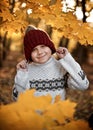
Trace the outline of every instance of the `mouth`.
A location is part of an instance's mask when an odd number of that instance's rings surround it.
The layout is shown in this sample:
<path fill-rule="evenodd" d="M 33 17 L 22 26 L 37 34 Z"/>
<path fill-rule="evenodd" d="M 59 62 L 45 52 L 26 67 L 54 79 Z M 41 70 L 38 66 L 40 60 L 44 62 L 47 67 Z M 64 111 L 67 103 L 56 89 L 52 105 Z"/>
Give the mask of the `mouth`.
<path fill-rule="evenodd" d="M 44 58 L 46 55 L 41 55 L 43 56 L 39 56 L 36 58 L 40 59 Z"/>

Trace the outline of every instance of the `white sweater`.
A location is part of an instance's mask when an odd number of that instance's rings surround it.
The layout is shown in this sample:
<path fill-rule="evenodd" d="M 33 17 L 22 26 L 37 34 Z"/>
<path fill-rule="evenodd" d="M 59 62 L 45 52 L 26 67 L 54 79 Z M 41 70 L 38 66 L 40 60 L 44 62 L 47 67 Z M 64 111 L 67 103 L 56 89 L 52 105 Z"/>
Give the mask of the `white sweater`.
<path fill-rule="evenodd" d="M 69 52 L 63 59 L 57 60 L 53 57 L 50 58 L 47 62 L 43 64 L 39 64 L 32 62 L 32 63 L 27 65 L 27 70 L 22 69 L 18 70 L 16 75 L 15 77 L 15 81 L 13 89 L 13 97 L 16 101 L 20 93 L 26 91 L 24 90 L 35 88 L 36 90 L 34 94 L 36 95 L 34 96 L 38 96 L 50 94 L 52 97 L 52 102 L 54 102 L 56 96 L 59 95 L 63 101 L 65 98 L 66 92 L 65 87 L 66 81 L 68 86 L 69 87 L 75 89 L 84 90 L 88 88 L 89 84 L 89 82 L 86 76 L 80 66 L 74 59 Z M 68 76 L 66 75 L 68 72 Z"/>

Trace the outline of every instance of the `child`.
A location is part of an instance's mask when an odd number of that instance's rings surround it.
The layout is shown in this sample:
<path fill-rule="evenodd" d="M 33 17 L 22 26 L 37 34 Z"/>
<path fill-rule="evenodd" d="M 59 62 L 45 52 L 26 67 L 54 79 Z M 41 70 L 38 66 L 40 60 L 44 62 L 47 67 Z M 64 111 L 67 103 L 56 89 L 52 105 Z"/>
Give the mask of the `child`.
<path fill-rule="evenodd" d="M 53 43 L 46 32 L 43 31 L 38 29 L 33 29 L 35 30 L 31 30 L 27 31 L 24 37 L 24 49 L 25 57 L 27 62 L 25 62 L 19 63 L 19 67 L 20 65 L 24 68 L 26 67 L 28 69 L 23 69 L 20 66 L 19 68 L 15 77 L 15 81 L 13 89 L 13 97 L 16 101 L 18 99 L 18 95 L 23 92 L 29 89 L 33 89 L 34 88 L 36 90 L 34 94 L 36 96 L 38 96 L 50 94 L 52 98 L 52 103 L 56 102 L 55 101 L 55 98 L 58 94 L 61 98 L 61 100 L 64 100 L 65 98 L 66 93 L 65 86 L 67 83 L 68 87 L 75 89 L 84 90 L 88 88 L 89 84 L 89 82 L 86 76 L 80 66 L 73 58 L 66 48 L 62 47 L 60 47 L 57 49 L 55 49 L 55 47 Z M 60 60 L 56 60 L 53 56 L 53 55 L 55 52 L 59 59 Z M 65 77 L 68 75 L 68 78 Z"/>

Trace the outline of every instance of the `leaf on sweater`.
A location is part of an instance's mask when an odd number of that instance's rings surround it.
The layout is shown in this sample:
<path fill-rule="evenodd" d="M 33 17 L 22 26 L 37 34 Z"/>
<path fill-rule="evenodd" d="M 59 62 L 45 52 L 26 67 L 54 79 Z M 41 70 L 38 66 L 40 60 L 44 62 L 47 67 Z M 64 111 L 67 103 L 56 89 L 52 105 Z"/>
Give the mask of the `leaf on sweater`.
<path fill-rule="evenodd" d="M 33 110 L 43 110 L 50 104 L 52 99 L 51 99 L 50 95 L 46 96 L 34 96 L 34 94 L 35 90 L 33 90 L 35 89 L 26 91 L 22 94 L 20 94 L 20 96 L 18 100 L 18 104 L 20 104 L 24 106 L 26 103 L 26 107 Z"/>

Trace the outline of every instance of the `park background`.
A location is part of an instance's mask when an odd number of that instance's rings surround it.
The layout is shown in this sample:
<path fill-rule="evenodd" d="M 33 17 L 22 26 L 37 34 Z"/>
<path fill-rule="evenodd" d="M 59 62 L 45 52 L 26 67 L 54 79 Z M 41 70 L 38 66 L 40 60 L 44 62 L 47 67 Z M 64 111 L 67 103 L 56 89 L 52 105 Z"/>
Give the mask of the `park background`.
<path fill-rule="evenodd" d="M 2 130 L 6 128 L 12 129 L 12 126 L 15 126 L 15 129 L 39 129 L 43 129 L 43 126 L 46 130 L 51 129 L 56 130 L 60 130 L 71 129 L 78 130 L 83 127 L 85 127 L 85 130 L 92 129 L 88 125 L 88 121 L 90 116 L 93 112 L 93 0 L 34 0 L 1 0 L 0 3 L 0 115 L 1 113 L 0 122 L 0 129 Z M 84 70 L 90 82 L 89 89 L 84 91 L 78 91 L 67 89 L 67 101 L 61 103 L 61 107 L 63 104 L 65 109 L 62 113 L 54 115 L 50 114 L 51 118 L 49 118 L 43 113 L 39 115 L 46 118 L 44 120 L 40 117 L 42 124 L 37 123 L 37 128 L 34 123 L 37 118 L 33 110 L 33 114 L 34 118 L 31 118 L 33 125 L 29 123 L 27 124 L 23 122 L 30 122 L 30 115 L 32 111 L 32 107 L 35 104 L 41 103 L 41 107 L 42 105 L 44 113 L 49 106 L 51 107 L 48 110 L 49 113 L 53 107 L 54 111 L 53 112 L 57 113 L 56 109 L 59 102 L 58 98 L 56 103 L 52 107 L 49 103 L 50 99 L 45 99 L 47 104 L 43 104 L 44 97 L 40 98 L 40 102 L 33 98 L 34 102 L 29 100 L 29 93 L 26 95 L 25 94 L 23 99 L 26 97 L 26 101 L 30 103 L 30 101 L 32 105 L 21 107 L 21 101 L 15 104 L 11 97 L 14 80 L 14 77 L 16 73 L 16 66 L 18 62 L 25 58 L 23 52 L 24 54 L 23 45 L 23 38 L 26 27 L 30 24 L 41 29 L 47 31 L 54 43 L 56 47 L 60 46 L 64 46 L 68 48 L 68 49 L 76 60 L 77 60 Z M 25 112 L 28 114 L 24 116 L 20 115 L 26 110 L 28 110 L 28 106 L 30 110 Z M 10 117 L 8 112 L 13 113 L 19 113 L 16 120 L 16 115 L 10 114 Z M 33 109 L 39 109 L 40 104 Z M 19 123 L 20 117 L 23 125 Z M 72 108 L 67 108 L 66 103 L 68 106 L 72 106 Z M 12 105 L 17 106 L 12 109 Z M 67 114 L 65 118 L 65 110 Z M 22 103 L 25 103 L 24 99 Z M 59 111 L 62 109 L 59 107 Z M 53 120 L 55 117 L 56 121 Z M 70 115 L 70 111 L 72 112 Z M 32 90 L 31 93 L 32 96 Z M 92 122 L 93 124 L 93 119 Z"/>

